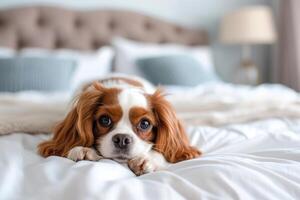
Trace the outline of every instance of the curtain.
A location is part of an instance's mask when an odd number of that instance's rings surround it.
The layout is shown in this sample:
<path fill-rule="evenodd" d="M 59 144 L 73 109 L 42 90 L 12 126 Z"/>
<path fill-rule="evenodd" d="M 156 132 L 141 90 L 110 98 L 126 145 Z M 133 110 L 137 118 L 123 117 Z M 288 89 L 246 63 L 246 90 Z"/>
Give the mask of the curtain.
<path fill-rule="evenodd" d="M 279 54 L 278 79 L 282 83 L 300 92 L 300 0 L 281 0 L 281 3 L 279 9 L 279 50 L 278 48 Z"/>

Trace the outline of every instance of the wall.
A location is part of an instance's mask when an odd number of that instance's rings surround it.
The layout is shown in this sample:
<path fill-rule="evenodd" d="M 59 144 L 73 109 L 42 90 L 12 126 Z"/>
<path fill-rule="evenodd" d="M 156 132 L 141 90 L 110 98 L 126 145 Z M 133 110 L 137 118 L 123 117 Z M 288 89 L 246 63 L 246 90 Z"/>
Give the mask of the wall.
<path fill-rule="evenodd" d="M 78 9 L 108 8 L 113 9 L 128 9 L 146 13 L 147 14 L 186 26 L 198 28 L 204 28 L 208 30 L 210 34 L 214 57 L 217 71 L 224 80 L 230 81 L 233 79 L 236 67 L 238 67 L 240 58 L 240 47 L 237 46 L 223 45 L 218 41 L 218 34 L 219 20 L 225 13 L 243 6 L 256 4 L 260 4 L 272 6 L 277 0 L 205 0 L 128 0 L 63 0 L 0 0 L 0 7 L 3 8 L 19 5 L 44 4 L 61 5 Z M 270 46 L 255 46 L 253 49 L 253 56 L 254 60 L 260 68 L 263 75 L 263 80 L 268 81 L 270 80 L 271 54 Z"/>

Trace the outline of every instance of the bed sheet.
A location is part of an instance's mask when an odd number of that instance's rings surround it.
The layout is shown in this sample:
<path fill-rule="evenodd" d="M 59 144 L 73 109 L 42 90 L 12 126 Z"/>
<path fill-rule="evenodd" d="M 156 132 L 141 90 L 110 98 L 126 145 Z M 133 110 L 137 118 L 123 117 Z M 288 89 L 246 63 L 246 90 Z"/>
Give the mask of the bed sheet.
<path fill-rule="evenodd" d="M 300 120 L 293 120 L 273 118 L 250 123 L 229 125 L 221 128 L 214 128 L 206 126 L 188 126 L 188 133 L 192 143 L 203 151 L 203 157 L 171 165 L 168 169 L 136 177 L 127 167 L 110 160 L 104 159 L 97 162 L 86 161 L 74 162 L 65 158 L 53 156 L 45 159 L 36 154 L 36 145 L 50 136 L 46 135 L 30 135 L 22 133 L 16 133 L 0 137 L 0 200 L 15 199 L 100 199 L 221 199 L 299 199 L 300 195 Z"/>

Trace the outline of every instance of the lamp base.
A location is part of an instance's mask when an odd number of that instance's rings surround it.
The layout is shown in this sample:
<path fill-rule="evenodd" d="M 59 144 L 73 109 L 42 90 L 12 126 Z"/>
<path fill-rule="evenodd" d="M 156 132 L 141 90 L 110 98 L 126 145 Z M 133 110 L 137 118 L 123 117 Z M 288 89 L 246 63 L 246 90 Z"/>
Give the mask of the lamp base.
<path fill-rule="evenodd" d="M 241 62 L 241 66 L 238 68 L 237 73 L 236 79 L 236 83 L 241 84 L 253 85 L 257 85 L 258 83 L 259 77 L 259 73 L 256 65 L 250 60 L 244 60 L 242 61 Z"/>

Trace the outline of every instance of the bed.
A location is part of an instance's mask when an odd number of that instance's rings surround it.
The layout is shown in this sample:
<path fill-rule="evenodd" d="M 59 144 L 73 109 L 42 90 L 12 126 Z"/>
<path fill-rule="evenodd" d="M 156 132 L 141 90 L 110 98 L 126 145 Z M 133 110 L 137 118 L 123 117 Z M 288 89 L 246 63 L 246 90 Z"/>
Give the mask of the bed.
<path fill-rule="evenodd" d="M 54 156 L 43 158 L 36 153 L 36 145 L 50 137 L 49 133 L 54 123 L 63 117 L 69 105 L 70 95 L 65 93 L 54 94 L 37 92 L 0 93 L 0 176 L 0 199 L 201 199 L 298 199 L 300 195 L 300 97 L 298 93 L 284 86 L 267 84 L 256 87 L 236 85 L 220 82 L 211 82 L 192 87 L 168 87 L 169 99 L 174 106 L 179 116 L 185 123 L 191 143 L 203 151 L 203 156 L 196 159 L 173 164 L 166 170 L 148 174 L 137 177 L 126 167 L 111 160 L 103 159 L 98 162 L 82 161 L 76 163 L 68 159 Z M 113 35 L 126 37 L 133 40 L 157 43 L 178 43 L 188 45 L 208 45 L 207 32 L 191 30 L 136 13 L 124 11 L 76 11 L 53 7 L 26 7 L 0 11 L 0 46 L 15 48 L 19 50 L 27 46 L 50 49 L 61 48 L 71 48 L 86 51 L 108 44 Z M 131 28 L 126 22 L 136 20 Z"/>

